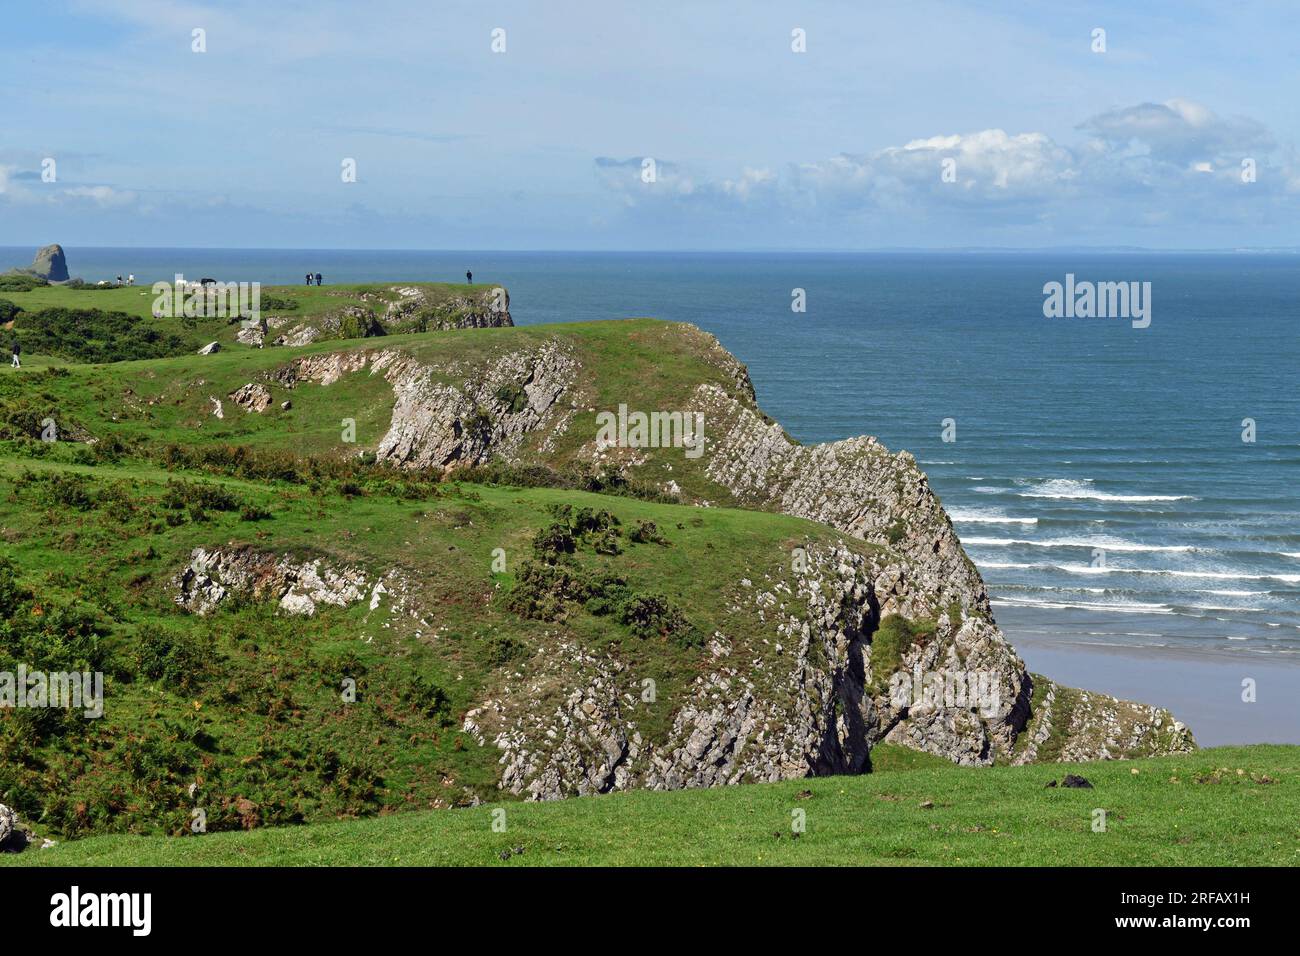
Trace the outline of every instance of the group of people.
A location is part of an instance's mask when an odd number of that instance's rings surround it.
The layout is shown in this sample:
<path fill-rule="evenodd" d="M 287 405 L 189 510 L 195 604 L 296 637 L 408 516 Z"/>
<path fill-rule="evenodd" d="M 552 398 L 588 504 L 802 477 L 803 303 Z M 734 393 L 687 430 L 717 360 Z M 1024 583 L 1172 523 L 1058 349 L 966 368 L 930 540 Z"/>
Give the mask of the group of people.
<path fill-rule="evenodd" d="M 305 276 L 307 286 L 311 286 L 313 285 L 320 286 L 323 281 L 322 275 L 318 272 L 313 274 L 309 272 Z"/>

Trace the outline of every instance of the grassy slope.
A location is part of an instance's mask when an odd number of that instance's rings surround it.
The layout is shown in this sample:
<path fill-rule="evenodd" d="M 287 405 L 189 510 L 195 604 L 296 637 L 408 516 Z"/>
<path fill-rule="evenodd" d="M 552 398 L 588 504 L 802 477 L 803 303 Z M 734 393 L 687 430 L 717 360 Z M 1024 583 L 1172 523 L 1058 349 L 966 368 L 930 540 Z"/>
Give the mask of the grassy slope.
<path fill-rule="evenodd" d="M 186 323 L 177 318 L 154 318 L 152 310 L 156 298 L 148 285 L 90 290 L 53 285 L 24 292 L 0 292 L 0 298 L 14 303 L 28 313 L 48 308 L 85 309 L 122 312 L 140 318 L 148 327 L 179 334 L 191 340 L 196 348 L 216 339 L 226 348 L 247 349 L 234 341 L 239 325 L 224 318 L 198 318 Z M 495 286 L 482 284 L 462 285 L 451 283 L 370 283 L 364 284 L 312 286 L 262 286 L 263 295 L 298 302 L 298 308 L 282 311 L 263 307 L 264 316 L 283 315 L 289 320 L 287 329 L 311 317 L 353 306 L 370 308 L 382 313 L 385 303 L 399 298 L 391 290 L 394 286 L 417 287 L 424 289 L 432 304 L 467 295 L 488 295 Z"/>
<path fill-rule="evenodd" d="M 0 860 L 13 865 L 825 865 L 1300 865 L 1300 747 L 1255 746 L 1211 749 L 1189 756 L 1069 767 L 963 768 L 907 758 L 900 769 L 859 777 L 837 777 L 673 793 L 638 792 L 541 804 L 510 804 L 506 809 L 506 833 L 491 830 L 493 806 L 231 834 L 178 838 L 98 837 Z M 1070 770 L 1085 774 L 1094 790 L 1044 787 Z M 791 824 L 793 809 L 806 811 L 806 833 L 792 839 Z M 1107 832 L 1092 831 L 1094 808 L 1107 810 Z M 500 853 L 523 848 L 503 863 Z"/>
<path fill-rule="evenodd" d="M 496 748 L 478 746 L 458 732 L 462 716 L 496 686 L 502 667 L 522 667 L 560 631 L 658 681 L 660 704 L 646 704 L 638 722 L 648 740 L 666 734 L 673 702 L 706 663 L 707 651 L 634 636 L 608 619 L 577 611 L 561 627 L 520 618 L 501 601 L 553 504 L 609 509 L 628 531 L 640 520 L 655 520 L 667 545 L 624 543 L 621 555 L 579 554 L 588 568 L 622 574 L 637 593 L 663 593 L 706 635 L 719 627 L 758 656 L 773 654 L 755 615 L 728 615 L 723 599 L 740 581 L 785 566 L 793 545 L 840 539 L 831 529 L 787 516 L 722 509 L 698 509 L 568 491 L 429 484 L 388 490 L 380 479 L 361 496 L 343 494 L 335 481 L 308 485 L 189 475 L 270 513 L 269 520 L 243 521 L 238 512 L 208 510 L 205 521 L 191 521 L 160 504 L 171 473 L 141 462 L 87 466 L 56 460 L 0 460 L 0 537 L 22 551 L 14 555 L 21 579 L 47 606 L 83 602 L 101 609 L 110 632 L 106 716 L 66 738 L 26 746 L 6 731 L 11 716 L 0 712 L 0 798 L 49 831 L 78 834 L 116 830 L 181 832 L 195 803 L 184 796 L 190 781 L 201 780 L 213 828 L 240 827 L 238 800 L 251 799 L 258 825 L 402 808 L 447 806 L 495 793 Z M 170 580 L 196 546 L 219 547 L 230 542 L 367 570 L 371 579 L 394 567 L 410 578 L 422 621 L 366 609 L 325 610 L 310 622 L 280 617 L 266 604 L 239 605 L 199 620 L 172 605 Z M 143 627 L 212 638 L 215 647 L 192 687 L 145 678 L 134 663 Z M 444 715 L 419 714 L 404 693 L 415 675 L 441 689 L 449 700 Z M 69 506 L 44 477 L 81 477 L 89 505 Z M 122 760 L 138 738 L 154 738 L 159 750 L 140 766 Z M 342 707 L 336 691 L 341 677 L 359 675 L 360 703 Z M 336 753 L 342 771 L 316 765 L 315 753 Z M 492 574 L 493 549 L 504 548 L 508 573 Z M 108 503 L 114 489 L 131 507 Z M 51 454 L 67 456 L 74 450 L 63 442 Z M 504 637 L 509 660 L 499 660 Z"/>
<path fill-rule="evenodd" d="M 401 349 L 457 381 L 466 373 L 451 371 L 455 365 L 489 363 L 495 354 L 553 338 L 571 347 L 582 365 L 574 421 L 546 458 L 560 467 L 577 457 L 577 448 L 597 435 L 596 412 L 626 401 L 643 410 L 688 408 L 695 386 L 702 382 L 731 384 L 727 373 L 707 351 L 713 341 L 702 333 L 679 324 L 637 319 L 615 322 L 579 323 L 506 329 L 476 329 L 388 336 L 356 342 L 324 341 L 300 348 L 234 349 L 214 355 L 71 367 L 67 377 L 26 380 L 25 395 L 40 394 L 46 411 L 60 421 L 81 424 L 93 435 L 181 442 L 188 446 L 236 443 L 281 448 L 301 454 L 342 457 L 376 446 L 387 430 L 392 410 L 392 388 L 365 369 L 327 387 L 306 384 L 289 391 L 272 383 L 273 406 L 263 415 L 247 415 L 227 403 L 224 422 L 212 417 L 210 396 L 224 401 L 231 391 L 298 357 L 350 349 Z M 654 456 L 639 473 L 640 480 L 661 484 L 674 479 L 686 493 L 720 504 L 732 503 L 727 492 L 704 477 L 707 458 L 691 460 L 680 453 Z M 345 417 L 357 420 L 356 444 L 341 443 L 339 422 Z M 0 377 L 0 398 L 6 396 L 13 380 Z M 295 407 L 284 413 L 278 406 L 288 398 Z"/>

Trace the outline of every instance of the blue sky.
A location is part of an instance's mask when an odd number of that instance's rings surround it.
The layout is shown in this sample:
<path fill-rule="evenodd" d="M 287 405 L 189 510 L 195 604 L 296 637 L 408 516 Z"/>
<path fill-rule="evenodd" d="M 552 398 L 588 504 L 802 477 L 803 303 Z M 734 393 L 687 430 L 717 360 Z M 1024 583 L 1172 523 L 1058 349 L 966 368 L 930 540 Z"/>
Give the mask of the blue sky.
<path fill-rule="evenodd" d="M 12 6 L 0 39 L 0 244 L 523 249 L 857 249 L 905 247 L 1132 245 L 1159 248 L 1300 247 L 1300 118 L 1293 100 L 1300 81 L 1300 6 L 1293 3 L 1005 3 L 884 0 L 862 2 L 410 2 L 184 2 L 116 0 Z M 806 53 L 791 51 L 793 29 L 806 31 Z M 357 182 L 342 182 L 342 162 L 356 160 Z M 505 30 L 505 53 L 491 50 L 495 28 Z M 206 53 L 191 50 L 197 28 L 206 31 Z M 40 178 L 46 158 L 55 159 L 56 181 Z M 1096 28 L 1105 29 L 1106 52 L 1093 52 Z M 655 160 L 655 181 L 642 182 L 645 159 Z M 1241 181 L 1245 159 L 1254 162 L 1255 182 Z"/>

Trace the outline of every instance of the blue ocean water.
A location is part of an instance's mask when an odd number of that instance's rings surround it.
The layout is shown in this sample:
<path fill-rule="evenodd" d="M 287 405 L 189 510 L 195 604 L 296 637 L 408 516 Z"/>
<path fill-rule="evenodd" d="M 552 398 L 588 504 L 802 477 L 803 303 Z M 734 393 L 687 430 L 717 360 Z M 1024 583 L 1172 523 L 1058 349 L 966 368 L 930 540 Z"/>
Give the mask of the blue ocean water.
<path fill-rule="evenodd" d="M 1300 333 L 1300 256 L 1248 254 L 1052 253 L 709 254 L 67 249 L 72 273 L 90 280 L 134 273 L 141 284 L 174 275 L 296 284 L 307 270 L 323 272 L 326 282 L 424 280 L 461 281 L 469 268 L 477 281 L 508 286 L 517 324 L 648 316 L 697 323 L 748 364 L 762 406 L 802 442 L 820 442 L 866 433 L 915 454 L 989 586 L 999 621 L 1008 633 L 1081 643 L 1184 647 L 1300 656 Z M 1151 325 L 1139 330 L 1123 319 L 1050 319 L 1043 317 L 1043 285 L 1071 273 L 1081 280 L 1151 282 Z M 0 264 L 29 262 L 32 250 L 4 250 Z M 805 290 L 807 312 L 791 311 L 794 289 Z M 1255 421 L 1256 441 L 1242 441 L 1244 418 Z M 955 421 L 955 441 L 942 440 L 945 419 Z"/>

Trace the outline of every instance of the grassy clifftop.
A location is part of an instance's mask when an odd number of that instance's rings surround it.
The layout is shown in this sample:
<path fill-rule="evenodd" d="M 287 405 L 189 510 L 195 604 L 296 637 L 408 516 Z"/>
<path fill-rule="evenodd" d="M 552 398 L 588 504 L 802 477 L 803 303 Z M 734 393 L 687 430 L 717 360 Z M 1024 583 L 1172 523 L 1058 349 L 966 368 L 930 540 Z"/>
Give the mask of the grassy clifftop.
<path fill-rule="evenodd" d="M 279 340 L 291 344 L 447 328 L 509 325 L 508 294 L 499 286 L 438 283 L 371 283 L 323 286 L 269 286 L 260 288 L 260 318 L 265 327 L 248 330 L 240 322 L 251 314 L 250 303 L 209 290 L 196 303 L 195 313 L 187 314 L 184 306 L 196 287 L 169 288 L 163 300 L 149 287 L 79 287 L 52 285 L 17 291 L 0 290 L 0 321 L 38 362 L 104 362 L 191 354 L 213 340 L 226 348 L 243 349 Z"/>

